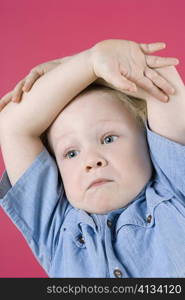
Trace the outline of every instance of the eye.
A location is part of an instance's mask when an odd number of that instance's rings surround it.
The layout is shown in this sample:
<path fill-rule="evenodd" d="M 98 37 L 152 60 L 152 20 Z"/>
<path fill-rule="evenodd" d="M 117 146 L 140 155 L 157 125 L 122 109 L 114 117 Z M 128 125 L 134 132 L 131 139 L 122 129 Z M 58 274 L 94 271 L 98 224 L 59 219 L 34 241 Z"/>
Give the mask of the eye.
<path fill-rule="evenodd" d="M 104 140 L 106 144 L 111 143 L 117 138 L 119 137 L 115 135 L 109 135 L 103 138 L 103 140 Z M 71 150 L 69 151 L 64 154 L 64 158 L 66 158 L 70 159 L 75 157 L 76 156 L 75 153 L 79 152 L 75 150 Z"/>
<path fill-rule="evenodd" d="M 73 154 L 78 151 L 72 150 L 71 150 L 69 151 L 65 154 L 64 155 L 65 158 L 69 158 L 70 159 L 76 156 Z"/>
<path fill-rule="evenodd" d="M 116 138 L 118 137 L 114 135 L 109 135 L 105 137 L 104 140 L 105 141 L 107 142 L 105 143 L 112 143 L 114 141 L 113 137 Z"/>

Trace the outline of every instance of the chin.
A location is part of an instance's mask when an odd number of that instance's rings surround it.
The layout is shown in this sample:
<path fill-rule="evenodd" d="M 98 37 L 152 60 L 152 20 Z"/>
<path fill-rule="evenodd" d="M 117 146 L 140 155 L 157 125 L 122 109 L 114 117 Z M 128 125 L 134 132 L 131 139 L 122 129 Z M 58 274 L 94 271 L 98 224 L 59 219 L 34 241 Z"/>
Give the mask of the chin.
<path fill-rule="evenodd" d="M 116 210 L 122 208 L 128 204 L 132 199 L 130 199 L 130 195 L 126 195 L 122 193 L 119 193 L 116 198 L 115 195 L 115 190 L 110 190 L 107 192 L 99 192 L 89 194 L 85 196 L 85 198 L 79 200 L 81 201 L 70 201 L 70 202 L 73 206 L 77 208 L 85 211 L 88 213 L 101 214 L 105 214 L 110 212 L 111 211 Z"/>

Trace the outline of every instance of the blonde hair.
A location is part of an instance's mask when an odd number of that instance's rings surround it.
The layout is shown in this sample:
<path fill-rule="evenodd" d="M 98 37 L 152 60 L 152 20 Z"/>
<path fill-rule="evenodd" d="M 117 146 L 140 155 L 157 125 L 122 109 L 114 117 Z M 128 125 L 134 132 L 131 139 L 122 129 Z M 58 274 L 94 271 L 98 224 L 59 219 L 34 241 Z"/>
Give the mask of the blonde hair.
<path fill-rule="evenodd" d="M 66 108 L 71 102 L 72 101 L 76 99 L 77 97 L 92 91 L 99 91 L 107 93 L 111 93 L 123 102 L 126 106 L 133 114 L 136 120 L 140 126 L 144 129 L 145 129 L 144 123 L 147 117 L 147 109 L 146 102 L 144 99 L 140 99 L 132 96 L 129 96 L 122 92 L 107 86 L 103 86 L 95 83 L 93 83 L 86 88 L 82 91 L 65 106 L 62 110 Z M 47 129 L 40 137 L 44 145 L 53 157 L 55 158 L 54 152 L 48 140 L 48 133 L 52 125 L 55 121 L 55 119 L 50 126 Z"/>
<path fill-rule="evenodd" d="M 147 117 L 147 107 L 146 102 L 144 99 L 140 99 L 129 95 L 129 96 L 124 93 L 120 91 L 107 86 L 104 86 L 94 83 L 88 86 L 88 87 L 78 94 L 78 95 L 82 95 L 83 94 L 94 90 L 99 91 L 97 90 L 106 92 L 109 94 L 111 93 L 123 102 L 127 107 L 130 110 L 141 125 L 144 126 L 144 122 L 146 121 Z"/>

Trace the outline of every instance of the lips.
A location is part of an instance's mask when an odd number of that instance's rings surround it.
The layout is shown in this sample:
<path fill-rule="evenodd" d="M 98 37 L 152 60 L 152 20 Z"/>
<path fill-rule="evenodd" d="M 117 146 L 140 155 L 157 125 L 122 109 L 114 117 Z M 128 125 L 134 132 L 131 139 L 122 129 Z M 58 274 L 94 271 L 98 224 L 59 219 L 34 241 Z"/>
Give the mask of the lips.
<path fill-rule="evenodd" d="M 92 182 L 91 183 L 88 187 L 88 189 L 95 185 L 97 185 L 102 184 L 107 182 L 111 182 L 112 180 L 104 178 L 100 178 L 98 179 L 97 179 Z"/>

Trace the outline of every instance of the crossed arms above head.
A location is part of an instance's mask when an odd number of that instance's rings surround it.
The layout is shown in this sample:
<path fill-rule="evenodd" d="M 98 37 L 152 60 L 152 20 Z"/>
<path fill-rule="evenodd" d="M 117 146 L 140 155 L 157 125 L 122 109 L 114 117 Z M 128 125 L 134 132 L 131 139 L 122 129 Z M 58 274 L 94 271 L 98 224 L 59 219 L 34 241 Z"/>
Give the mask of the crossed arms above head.
<path fill-rule="evenodd" d="M 108 40 L 99 43 L 93 47 L 70 57 L 56 67 L 39 78 L 28 93 L 24 93 L 22 101 L 18 103 L 9 102 L 0 113 L 0 138 L 2 154 L 10 181 L 13 185 L 31 164 L 37 156 L 43 149 L 43 145 L 40 139 L 40 135 L 48 128 L 63 108 L 80 92 L 99 78 L 103 79 L 114 86 L 115 89 L 119 89 L 126 93 L 136 86 L 146 90 L 157 97 L 148 99 L 147 103 L 148 107 L 148 113 L 151 129 L 156 130 L 161 134 L 170 134 L 172 127 L 168 124 L 174 121 L 177 113 L 181 115 L 173 131 L 173 135 L 180 131 L 178 138 L 184 130 L 183 117 L 184 106 L 181 101 L 183 92 L 177 91 L 174 96 L 173 107 L 171 108 L 169 103 L 161 103 L 157 98 L 163 99 L 164 95 L 164 91 L 170 95 L 170 84 L 163 78 L 161 87 L 161 78 L 160 74 L 155 72 L 154 68 L 167 66 L 176 64 L 175 59 L 164 58 L 160 58 L 156 61 L 149 54 L 163 48 L 160 43 L 146 45 L 124 40 Z M 171 82 L 177 80 L 177 90 L 181 86 L 179 77 L 174 68 L 170 78 Z M 152 80 L 143 75 L 145 70 L 149 77 L 152 71 Z M 168 131 L 164 131 L 164 122 L 160 118 L 164 118 Z M 137 97 L 140 90 L 136 88 L 135 95 Z M 162 112 L 163 108 L 169 110 L 169 113 Z M 157 88 L 159 82 L 160 83 L 161 91 Z M 149 65 L 154 69 L 150 70 Z M 157 112 L 158 117 L 154 116 Z"/>

